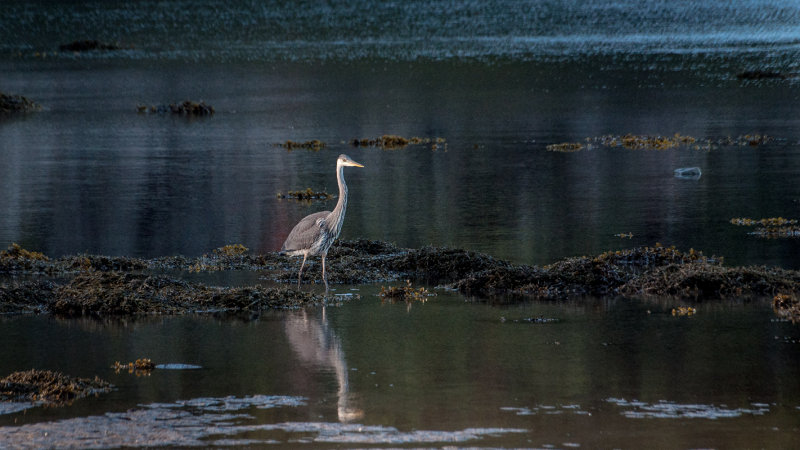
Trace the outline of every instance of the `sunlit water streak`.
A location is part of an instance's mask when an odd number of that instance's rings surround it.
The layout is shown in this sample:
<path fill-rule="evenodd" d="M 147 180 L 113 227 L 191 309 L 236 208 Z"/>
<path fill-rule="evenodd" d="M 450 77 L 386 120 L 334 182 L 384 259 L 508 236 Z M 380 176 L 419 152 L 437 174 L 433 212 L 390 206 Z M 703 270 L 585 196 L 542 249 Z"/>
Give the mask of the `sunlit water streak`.
<path fill-rule="evenodd" d="M 584 1 L 425 1 L 391 2 L 364 0 L 322 5 L 316 2 L 223 2 L 218 0 L 153 2 L 58 2 L 36 3 L 12 1 L 4 3 L 4 27 L 0 28 L 0 51 L 10 54 L 53 51 L 60 44 L 79 39 L 102 39 L 119 42 L 125 48 L 114 57 L 131 58 L 273 60 L 319 60 L 375 58 L 399 60 L 467 58 L 506 59 L 572 58 L 600 54 L 687 54 L 708 53 L 743 55 L 768 47 L 771 58 L 775 51 L 797 53 L 799 44 L 800 7 L 797 3 L 750 0 L 730 5 L 718 2 Z M 94 57 L 109 57 L 103 51 Z"/>
<path fill-rule="evenodd" d="M 508 433 L 522 433 L 528 430 L 504 428 L 471 428 L 455 431 L 422 430 L 403 432 L 394 427 L 322 422 L 287 422 L 272 424 L 253 424 L 255 417 L 247 412 L 251 410 L 303 406 L 306 400 L 301 398 L 262 396 L 247 397 L 203 398 L 169 404 L 162 403 L 142 405 L 126 412 L 70 419 L 55 422 L 0 428 L 0 443 L 15 448 L 38 448 L 56 446 L 60 448 L 104 448 L 122 445 L 149 446 L 176 446 L 231 445 L 323 443 L 394 445 L 479 442 L 485 436 L 501 436 Z M 267 433 L 273 437 L 253 438 L 253 433 Z"/>

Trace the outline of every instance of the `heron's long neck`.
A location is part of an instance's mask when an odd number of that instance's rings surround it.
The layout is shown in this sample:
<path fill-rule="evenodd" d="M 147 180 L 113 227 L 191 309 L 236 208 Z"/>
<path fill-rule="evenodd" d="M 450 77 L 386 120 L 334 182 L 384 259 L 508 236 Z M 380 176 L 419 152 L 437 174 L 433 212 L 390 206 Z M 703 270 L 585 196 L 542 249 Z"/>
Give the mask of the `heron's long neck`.
<path fill-rule="evenodd" d="M 339 198 L 335 208 L 328 217 L 327 222 L 335 237 L 339 236 L 344 218 L 347 205 L 348 190 L 344 178 L 343 171 L 344 167 L 340 165 L 337 165 L 337 179 L 339 190 Z"/>

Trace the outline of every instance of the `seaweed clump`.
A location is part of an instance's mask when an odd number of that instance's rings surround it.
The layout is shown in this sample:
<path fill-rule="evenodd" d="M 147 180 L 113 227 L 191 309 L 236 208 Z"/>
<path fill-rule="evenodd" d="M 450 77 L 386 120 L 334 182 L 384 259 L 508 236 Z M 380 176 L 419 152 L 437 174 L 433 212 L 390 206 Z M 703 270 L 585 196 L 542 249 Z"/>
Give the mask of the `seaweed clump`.
<path fill-rule="evenodd" d="M 393 302 L 402 301 L 410 302 L 411 301 L 415 301 L 426 302 L 428 298 L 436 295 L 431 293 L 424 287 L 414 288 L 410 280 L 406 280 L 405 285 L 399 286 L 392 286 L 388 288 L 381 286 L 381 290 L 378 295 L 384 300 L 389 300 Z"/>
<path fill-rule="evenodd" d="M 690 145 L 696 142 L 696 138 L 689 136 L 684 136 L 676 133 L 672 136 L 650 135 L 639 135 L 627 134 L 622 136 L 608 135 L 597 138 L 594 141 L 608 147 L 621 147 L 636 150 L 647 149 L 664 150 L 684 145 L 685 146 Z"/>
<path fill-rule="evenodd" d="M 135 362 L 123 363 L 118 362 L 117 360 L 111 368 L 115 370 L 115 373 L 119 373 L 126 369 L 128 373 L 135 374 L 138 376 L 143 375 L 149 375 L 157 366 L 148 358 L 141 358 L 134 361 Z"/>
<path fill-rule="evenodd" d="M 13 113 L 38 111 L 42 109 L 40 105 L 33 101 L 21 95 L 7 94 L 0 92 L 0 116 Z"/>
<path fill-rule="evenodd" d="M 750 227 L 757 226 L 750 234 L 758 237 L 770 239 L 773 238 L 787 238 L 800 237 L 800 226 L 798 226 L 798 220 L 794 219 L 788 219 L 781 217 L 773 217 L 769 218 L 764 218 L 756 220 L 749 218 L 732 218 L 729 223 L 739 226 L 746 226 Z"/>
<path fill-rule="evenodd" d="M 281 192 L 280 191 L 277 195 L 278 198 L 285 199 L 293 199 L 305 201 L 318 200 L 327 200 L 333 198 L 333 195 L 329 193 L 323 191 L 317 192 L 310 188 L 306 188 L 305 190 L 292 191 L 288 191 L 286 195 Z"/>
<path fill-rule="evenodd" d="M 378 147 L 384 149 L 399 149 L 411 145 L 424 145 L 431 144 L 431 149 L 437 149 L 439 144 L 443 144 L 447 141 L 441 137 L 433 138 L 425 138 L 415 137 L 407 138 L 397 135 L 382 135 L 381 137 L 374 139 L 365 138 L 359 139 L 352 139 L 351 144 L 355 147 Z"/>
<path fill-rule="evenodd" d="M 280 289 L 252 286 L 230 288 L 214 287 L 170 278 L 162 275 L 110 272 L 81 273 L 65 285 L 55 287 L 53 300 L 46 305 L 48 311 L 65 316 L 95 315 L 174 314 L 193 312 L 253 311 L 271 308 L 287 308 L 324 303 L 324 298 L 316 294 L 286 289 Z"/>
<path fill-rule="evenodd" d="M 207 104 L 203 101 L 198 102 L 187 100 L 183 102 L 164 105 L 165 104 L 151 106 L 143 105 L 137 105 L 137 111 L 140 113 L 156 113 L 158 114 L 171 113 L 175 115 L 194 116 L 209 116 L 214 114 L 215 110 L 212 106 Z"/>
<path fill-rule="evenodd" d="M 39 370 L 27 370 L 13 373 L 0 380 L 0 401 L 9 402 L 33 402 L 50 405 L 61 405 L 86 396 L 109 392 L 112 388 L 111 384 L 97 377 L 93 379 L 70 377 L 58 372 Z"/>
<path fill-rule="evenodd" d="M 247 256 L 248 248 L 241 244 L 230 244 L 213 250 L 211 255 L 205 254 L 201 257 L 197 259 L 195 263 L 187 269 L 191 272 L 199 272 L 218 271 L 227 269 L 235 265 L 239 265 L 243 263 Z"/>
<path fill-rule="evenodd" d="M 671 316 L 691 316 L 697 313 L 696 308 L 688 306 L 680 306 L 671 310 Z"/>
<path fill-rule="evenodd" d="M 303 142 L 288 140 L 282 143 L 278 143 L 274 145 L 284 148 L 289 151 L 300 149 L 312 150 L 313 151 L 318 151 L 326 147 L 326 143 L 317 139 L 313 140 L 305 141 Z"/>
<path fill-rule="evenodd" d="M 758 134 L 747 134 L 734 137 L 700 139 L 678 133 L 671 136 L 653 135 L 636 135 L 631 133 L 623 135 L 605 135 L 593 137 L 587 137 L 584 144 L 577 142 L 568 142 L 557 144 L 551 144 L 546 147 L 548 151 L 563 152 L 575 152 L 585 149 L 590 150 L 596 147 L 615 148 L 623 148 L 631 150 L 665 150 L 682 147 L 686 147 L 698 150 L 710 150 L 723 146 L 756 147 L 770 143 L 775 139 L 771 136 Z"/>
<path fill-rule="evenodd" d="M 565 143 L 555 144 L 551 144 L 546 147 L 547 151 L 568 153 L 573 152 L 581 151 L 584 147 L 584 145 L 578 142 L 567 142 Z"/>
<path fill-rule="evenodd" d="M 46 256 L 39 252 L 26 250 L 16 243 L 13 243 L 5 250 L 0 251 L 0 272 L 16 272 L 21 271 L 44 270 L 50 260 Z"/>
<path fill-rule="evenodd" d="M 773 309 L 778 316 L 791 321 L 793 323 L 800 323 L 800 300 L 798 300 L 797 296 L 783 293 L 774 295 L 772 303 Z"/>

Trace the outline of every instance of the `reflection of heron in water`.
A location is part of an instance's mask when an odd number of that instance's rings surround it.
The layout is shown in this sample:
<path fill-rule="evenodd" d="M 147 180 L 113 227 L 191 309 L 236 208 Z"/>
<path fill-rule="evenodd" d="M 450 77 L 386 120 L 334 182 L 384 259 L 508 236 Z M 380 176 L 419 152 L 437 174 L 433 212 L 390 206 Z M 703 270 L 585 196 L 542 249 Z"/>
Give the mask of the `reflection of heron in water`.
<path fill-rule="evenodd" d="M 292 256 L 302 255 L 303 259 L 298 276 L 298 287 L 302 278 L 302 273 L 304 265 L 308 256 L 321 255 L 322 275 L 326 290 L 328 286 L 325 268 L 325 259 L 328 251 L 340 234 L 346 210 L 348 190 L 344 179 L 343 170 L 344 166 L 365 167 L 352 160 L 349 156 L 342 154 L 337 158 L 337 179 L 339 190 L 339 198 L 336 206 L 333 211 L 323 211 L 311 214 L 303 218 L 291 231 L 280 252 Z"/>
<path fill-rule="evenodd" d="M 322 318 L 318 320 L 309 316 L 305 310 L 289 315 L 285 323 L 285 332 L 292 348 L 302 362 L 332 369 L 336 376 L 338 387 L 337 395 L 338 399 L 337 406 L 338 417 L 341 422 L 345 422 L 361 419 L 364 415 L 363 410 L 353 406 L 352 395 L 349 391 L 348 370 L 340 342 L 333 329 L 327 322 L 324 306 L 322 312 Z"/>

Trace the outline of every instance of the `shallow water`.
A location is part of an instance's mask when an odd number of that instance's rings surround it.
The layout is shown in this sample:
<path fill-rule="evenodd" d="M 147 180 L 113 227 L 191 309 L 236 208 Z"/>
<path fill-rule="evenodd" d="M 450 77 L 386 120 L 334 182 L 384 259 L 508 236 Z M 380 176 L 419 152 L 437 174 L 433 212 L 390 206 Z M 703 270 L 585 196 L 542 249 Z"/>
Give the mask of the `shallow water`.
<path fill-rule="evenodd" d="M 673 302 L 606 301 L 512 306 L 465 304 L 463 297 L 443 291 L 423 304 L 382 304 L 373 286 L 361 286 L 357 292 L 341 286 L 337 293 L 360 293 L 362 297 L 337 308 L 287 312 L 267 312 L 258 317 L 188 317 L 93 320 L 63 320 L 50 317 L 12 317 L 1 320 L 0 374 L 30 367 L 60 370 L 78 376 L 98 375 L 116 385 L 115 392 L 60 408 L 33 408 L 21 413 L 0 415 L 0 443 L 41 445 L 55 442 L 105 446 L 137 439 L 139 443 L 274 443 L 290 447 L 301 442 L 323 445 L 413 445 L 603 447 L 639 447 L 655 441 L 666 447 L 791 447 L 798 437 L 800 412 L 800 330 L 790 323 L 777 321 L 766 302 L 699 304 L 694 316 L 672 316 Z M 159 363 L 178 363 L 202 366 L 193 370 L 157 369 L 147 376 L 113 372 L 112 363 L 148 357 Z"/>
<path fill-rule="evenodd" d="M 120 1 L 33 2 L 9 0 L 0 15 L 0 91 L 28 96 L 45 107 L 40 113 L 0 118 L 0 249 L 14 242 L 54 257 L 82 252 L 129 256 L 200 255 L 227 244 L 242 243 L 255 253 L 277 251 L 294 223 L 308 213 L 333 207 L 333 202 L 299 203 L 276 199 L 276 193 L 304 189 L 335 191 L 334 160 L 343 151 L 366 167 L 345 170 L 351 197 L 341 237 L 387 240 L 408 248 L 428 245 L 460 247 L 527 264 L 547 264 L 565 257 L 658 243 L 724 256 L 727 264 L 765 264 L 800 269 L 800 239 L 760 239 L 728 222 L 734 217 L 800 217 L 800 93 L 797 78 L 742 82 L 735 75 L 745 70 L 800 72 L 800 7 L 796 2 L 742 1 L 731 7 L 719 2 L 562 1 L 344 2 L 323 6 L 316 2 Z M 775 319 L 766 300 L 700 304 L 692 317 L 672 317 L 674 302 L 598 300 L 507 307 L 473 303 L 446 291 L 422 305 L 382 304 L 374 295 L 380 286 L 339 287 L 337 292 L 363 294 L 343 307 L 236 317 L 202 316 L 97 320 L 26 317 L 0 317 L 0 374 L 33 368 L 58 370 L 74 376 L 101 376 L 118 386 L 115 392 L 58 409 L 16 405 L 0 409 L 0 447 L 148 445 L 400 446 L 631 447 L 791 447 L 797 444 L 800 412 L 798 327 Z M 758 134 L 775 138 L 766 144 L 639 151 L 598 147 L 574 153 L 548 152 L 547 145 L 625 133 L 692 136 L 702 140 Z M 388 151 L 350 146 L 349 141 L 385 134 L 445 138 L 446 144 Z M 136 107 L 188 100 L 204 100 L 217 109 L 212 117 L 192 118 L 136 113 Z M 124 50 L 81 54 L 58 51 L 58 45 L 79 39 L 118 42 Z M 165 366 L 146 376 L 112 372 L 110 365 L 145 357 Z M 260 283 L 257 274 L 237 273 L 205 277 L 212 284 Z M 288 151 L 273 144 L 293 140 L 326 141 L 323 151 Z M 675 178 L 675 168 L 700 167 L 699 179 Z"/>
<path fill-rule="evenodd" d="M 798 239 L 765 240 L 729 223 L 731 217 L 797 217 L 800 206 L 800 144 L 797 86 L 791 83 L 748 84 L 732 79 L 701 86 L 703 76 L 691 73 L 689 79 L 659 73 L 654 80 L 636 80 L 648 74 L 612 69 L 597 72 L 592 64 L 371 63 L 367 62 L 318 65 L 244 63 L 239 65 L 65 61 L 5 63 L 4 76 L 9 91 L 22 92 L 45 105 L 48 110 L 0 123 L 3 163 L 0 181 L 0 243 L 16 242 L 52 256 L 82 252 L 153 257 L 173 254 L 200 255 L 225 244 L 241 243 L 256 252 L 277 251 L 294 223 L 308 213 L 333 207 L 333 202 L 306 204 L 276 199 L 276 193 L 308 188 L 335 192 L 334 158 L 344 151 L 367 167 L 345 170 L 351 196 L 342 237 L 388 240 L 402 246 L 445 245 L 471 249 L 527 264 L 546 264 L 565 257 L 658 242 L 726 257 L 730 264 L 766 264 L 800 268 Z M 545 151 L 548 144 L 628 132 L 717 138 L 755 133 L 776 136 L 774 141 L 757 147 L 733 145 L 704 150 L 685 147 L 661 151 L 597 148 L 569 154 Z M 213 117 L 192 119 L 135 113 L 136 104 L 158 104 L 187 98 L 204 99 L 218 110 Z M 351 147 L 351 139 L 386 134 L 446 138 L 436 151 L 421 145 L 395 151 Z M 273 144 L 288 140 L 322 139 L 328 146 L 319 152 L 285 150 Z M 675 178 L 673 169 L 697 166 L 703 173 L 698 180 Z M 614 237 L 621 233 L 633 233 L 633 239 Z"/>

